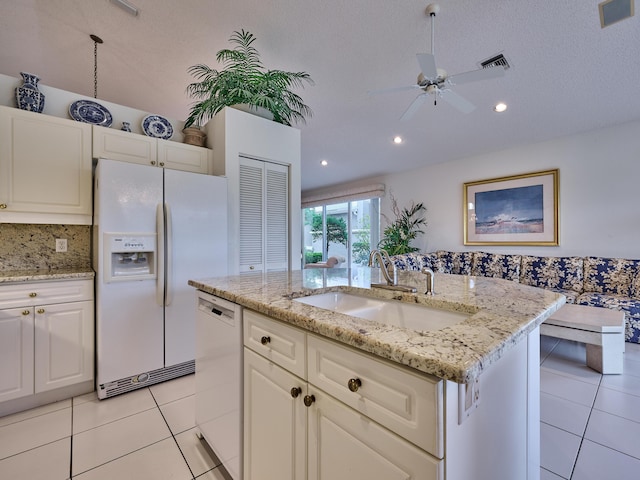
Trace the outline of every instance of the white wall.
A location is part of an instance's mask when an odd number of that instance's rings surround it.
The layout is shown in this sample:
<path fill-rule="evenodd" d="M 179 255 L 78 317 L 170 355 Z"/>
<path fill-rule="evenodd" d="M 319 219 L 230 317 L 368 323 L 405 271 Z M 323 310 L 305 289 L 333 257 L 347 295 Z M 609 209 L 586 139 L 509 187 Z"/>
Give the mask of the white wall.
<path fill-rule="evenodd" d="M 409 207 L 412 201 L 423 202 L 427 208 L 426 217 L 428 224 L 425 235 L 413 244 L 422 251 L 447 250 L 479 250 L 491 252 L 522 253 L 551 256 L 585 255 L 631 258 L 640 258 L 640 201 L 640 127 L 640 120 L 609 128 L 522 147 L 505 150 L 425 167 L 417 170 L 368 179 L 386 184 L 387 194 L 382 201 L 381 211 L 391 218 L 389 192 L 397 199 L 399 207 Z M 463 246 L 463 183 L 554 168 L 559 168 L 559 247 L 513 246 Z M 387 224 L 383 219 L 381 229 Z"/>

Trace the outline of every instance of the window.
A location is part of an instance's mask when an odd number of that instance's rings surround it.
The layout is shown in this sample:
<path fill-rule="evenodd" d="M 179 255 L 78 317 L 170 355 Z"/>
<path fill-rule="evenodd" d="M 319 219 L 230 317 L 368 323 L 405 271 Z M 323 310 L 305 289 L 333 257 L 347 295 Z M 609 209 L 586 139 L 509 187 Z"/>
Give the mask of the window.
<path fill-rule="evenodd" d="M 329 258 L 334 257 L 338 260 L 338 267 L 354 267 L 368 264 L 369 252 L 378 245 L 379 237 L 379 198 L 375 198 L 344 202 L 311 207 L 303 209 L 303 240 L 304 252 L 303 265 L 322 262 L 326 262 Z"/>

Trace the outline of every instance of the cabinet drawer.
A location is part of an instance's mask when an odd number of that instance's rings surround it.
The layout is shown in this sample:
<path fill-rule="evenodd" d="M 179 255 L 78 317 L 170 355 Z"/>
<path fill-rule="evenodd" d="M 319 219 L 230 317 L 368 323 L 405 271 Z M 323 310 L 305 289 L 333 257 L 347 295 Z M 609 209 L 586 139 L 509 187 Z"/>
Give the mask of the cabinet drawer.
<path fill-rule="evenodd" d="M 93 300 L 93 280 L 66 280 L 64 281 L 52 281 L 14 284 L 0 285 L 0 308 L 12 308 L 26 306 Z"/>
<path fill-rule="evenodd" d="M 308 382 L 314 385 L 430 453 L 438 458 L 444 458 L 443 435 L 443 380 L 423 374 L 418 374 L 365 354 L 309 334 L 307 339 L 308 357 Z M 353 391 L 349 388 L 350 379 L 352 384 Z"/>
<path fill-rule="evenodd" d="M 302 378 L 306 377 L 306 366 L 305 333 L 293 327 L 272 320 L 261 314 L 245 309 L 243 314 L 244 332 L 244 345 L 259 354 Z"/>

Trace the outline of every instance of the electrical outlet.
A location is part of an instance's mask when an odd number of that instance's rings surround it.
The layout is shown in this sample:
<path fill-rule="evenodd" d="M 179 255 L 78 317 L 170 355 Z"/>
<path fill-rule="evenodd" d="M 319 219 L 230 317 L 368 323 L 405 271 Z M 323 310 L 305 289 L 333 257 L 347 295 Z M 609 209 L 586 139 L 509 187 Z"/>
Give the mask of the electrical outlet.
<path fill-rule="evenodd" d="M 67 239 L 57 239 L 56 238 L 55 243 L 56 252 L 67 252 Z"/>

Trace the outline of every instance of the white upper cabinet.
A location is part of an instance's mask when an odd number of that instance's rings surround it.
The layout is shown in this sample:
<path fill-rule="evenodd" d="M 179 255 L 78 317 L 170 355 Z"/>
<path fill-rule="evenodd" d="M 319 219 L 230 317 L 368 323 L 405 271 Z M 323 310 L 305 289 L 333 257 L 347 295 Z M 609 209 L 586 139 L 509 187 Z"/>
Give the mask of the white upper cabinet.
<path fill-rule="evenodd" d="M 212 150 L 205 148 L 146 136 L 98 126 L 93 126 L 93 158 L 104 158 L 160 167 L 205 174 L 212 174 Z"/>
<path fill-rule="evenodd" d="M 87 124 L 8 107 L 0 106 L 0 223 L 31 223 L 92 224 L 92 196 L 91 126 Z"/>

